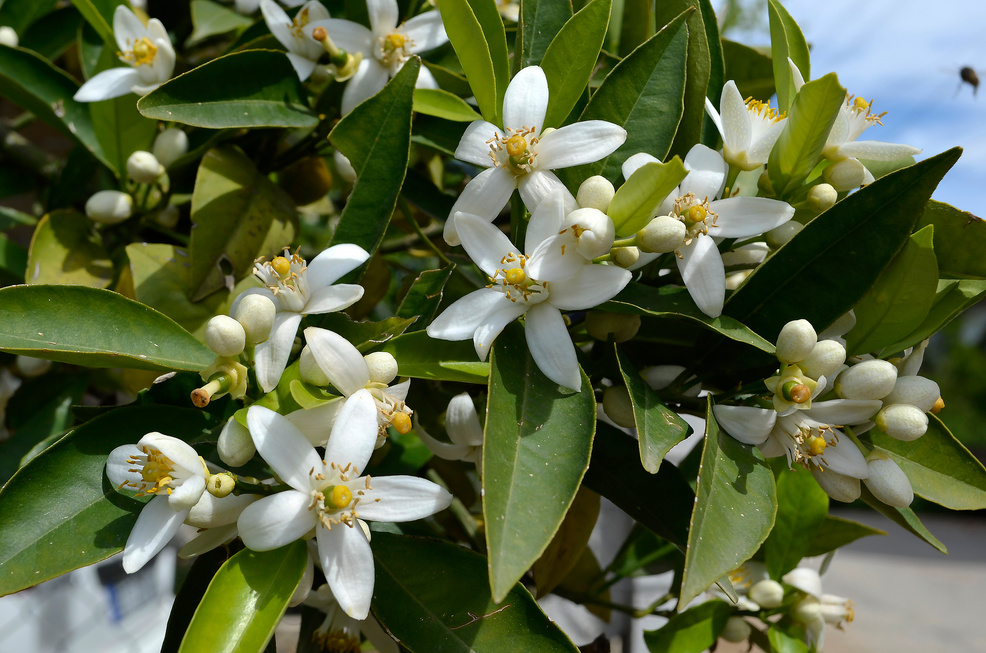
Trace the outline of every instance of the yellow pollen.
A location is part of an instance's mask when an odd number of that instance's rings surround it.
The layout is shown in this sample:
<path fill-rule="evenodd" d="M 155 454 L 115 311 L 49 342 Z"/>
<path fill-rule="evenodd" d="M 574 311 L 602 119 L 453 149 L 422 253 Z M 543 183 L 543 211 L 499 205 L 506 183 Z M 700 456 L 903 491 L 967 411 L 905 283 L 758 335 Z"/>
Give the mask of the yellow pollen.
<path fill-rule="evenodd" d="M 157 48 L 147 37 L 143 37 L 135 41 L 132 52 L 135 66 L 152 64 L 157 52 Z"/>
<path fill-rule="evenodd" d="M 945 402 L 944 402 L 942 397 L 940 396 L 936 401 L 933 406 L 930 412 L 934 414 L 938 414 L 945 406 Z"/>
<path fill-rule="evenodd" d="M 689 208 L 687 212 L 687 220 L 693 223 L 698 223 L 703 221 L 707 216 L 707 212 L 705 208 L 698 205 L 696 205 Z"/>
<path fill-rule="evenodd" d="M 392 32 L 386 36 L 386 46 L 395 50 L 403 47 L 408 39 L 404 35 L 397 32 Z"/>
<path fill-rule="evenodd" d="M 278 256 L 273 259 L 270 264 L 273 271 L 280 277 L 285 277 L 290 271 L 290 263 L 288 259 L 282 256 Z"/>
<path fill-rule="evenodd" d="M 870 105 L 865 99 L 861 97 L 857 97 L 854 101 L 854 108 L 861 111 L 868 109 Z"/>
<path fill-rule="evenodd" d="M 809 437 L 806 443 L 808 448 L 809 453 L 813 456 L 818 456 L 822 454 L 827 446 L 826 440 L 818 435 L 814 435 Z"/>
<path fill-rule="evenodd" d="M 401 435 L 407 434 L 411 429 L 412 425 L 410 417 L 405 412 L 397 411 L 391 419 L 391 426 Z"/>
<path fill-rule="evenodd" d="M 518 285 L 524 283 L 527 278 L 525 272 L 520 268 L 512 268 L 504 271 L 507 282 L 512 285 Z"/>
<path fill-rule="evenodd" d="M 333 488 L 330 495 L 330 501 L 335 508 L 340 509 L 347 507 L 352 502 L 353 496 L 351 490 L 347 487 L 343 485 L 338 485 Z"/>
<path fill-rule="evenodd" d="M 520 134 L 515 134 L 506 141 L 506 149 L 509 156 L 514 157 L 519 157 L 527 150 L 528 144 L 525 138 Z"/>

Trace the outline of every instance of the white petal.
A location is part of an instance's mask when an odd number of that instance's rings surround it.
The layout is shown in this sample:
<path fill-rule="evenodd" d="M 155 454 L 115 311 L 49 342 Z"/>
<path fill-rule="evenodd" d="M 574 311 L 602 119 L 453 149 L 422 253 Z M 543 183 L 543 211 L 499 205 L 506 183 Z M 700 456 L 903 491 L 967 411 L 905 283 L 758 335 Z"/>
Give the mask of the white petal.
<path fill-rule="evenodd" d="M 294 411 L 285 416 L 306 438 L 314 446 L 323 447 L 328 439 L 335 420 L 345 401 L 345 398 L 339 398 L 312 408 Z"/>
<path fill-rule="evenodd" d="M 558 234 L 565 217 L 565 205 L 563 193 L 559 190 L 549 194 L 532 212 L 526 234 L 524 252 L 530 256 L 538 245 L 549 238 Z"/>
<path fill-rule="evenodd" d="M 385 35 L 392 30 L 398 25 L 399 15 L 398 8 L 396 0 L 367 0 L 366 4 L 369 17 L 370 25 L 374 35 L 378 36 Z"/>
<path fill-rule="evenodd" d="M 123 5 L 117 5 L 114 11 L 113 22 L 113 32 L 118 46 L 121 51 L 128 51 L 133 49 L 133 45 L 135 41 L 148 35 L 148 30 L 137 16 L 130 9 Z"/>
<path fill-rule="evenodd" d="M 440 12 L 436 10 L 427 12 L 414 17 L 407 21 L 403 26 L 403 30 L 412 42 L 409 52 L 418 53 L 434 49 L 448 42 L 448 38 L 442 20 Z M 422 67 L 422 72 L 426 69 Z"/>
<path fill-rule="evenodd" d="M 78 102 L 95 102 L 123 96 L 131 93 L 131 88 L 139 82 L 140 77 L 135 69 L 128 67 L 112 68 L 99 73 L 87 81 L 74 95 L 73 99 Z"/>
<path fill-rule="evenodd" d="M 816 598 L 820 598 L 822 594 L 822 583 L 818 572 L 813 569 L 806 567 L 799 567 L 782 576 L 782 580 L 786 583 Z"/>
<path fill-rule="evenodd" d="M 254 405 L 249 408 L 247 415 L 247 425 L 258 452 L 283 481 L 300 492 L 307 493 L 311 487 L 310 469 L 322 469 L 322 459 L 301 432 L 283 416 L 269 409 Z"/>
<path fill-rule="evenodd" d="M 315 513 L 307 508 L 311 503 L 310 494 L 294 491 L 284 491 L 262 499 L 244 509 L 237 522 L 239 534 L 245 546 L 251 550 L 260 551 L 273 550 L 299 539 L 309 532 L 317 523 Z"/>
<path fill-rule="evenodd" d="M 341 284 L 318 289 L 311 293 L 302 314 L 307 315 L 340 311 L 354 304 L 361 299 L 364 293 L 364 288 L 357 284 Z"/>
<path fill-rule="evenodd" d="M 362 53 L 364 57 L 372 57 L 374 38 L 372 32 L 365 26 L 352 21 L 341 19 L 324 19 L 310 22 L 303 31 L 307 38 L 311 38 L 312 31 L 319 27 L 326 29 L 328 35 L 337 47 L 351 54 Z"/>
<path fill-rule="evenodd" d="M 541 170 L 536 170 L 519 179 L 518 189 L 525 205 L 529 208 L 538 206 L 552 193 L 558 192 L 562 194 L 566 210 L 566 214 L 578 208 L 575 198 L 553 172 Z"/>
<path fill-rule="evenodd" d="M 203 475 L 201 462 L 197 453 L 191 446 L 179 439 L 156 432 L 151 432 L 144 435 L 138 442 L 138 446 L 150 446 L 159 450 L 176 465 L 187 473 Z"/>
<path fill-rule="evenodd" d="M 830 445 L 826 447 L 822 457 L 826 468 L 837 473 L 857 479 L 866 479 L 869 475 L 867 464 L 863 455 L 853 441 L 843 434 L 839 434 L 838 443 L 833 445 L 835 437 L 826 437 Z"/>
<path fill-rule="evenodd" d="M 751 134 L 749 111 L 733 80 L 729 80 L 723 87 L 720 103 L 722 126 L 721 132 L 723 136 L 724 149 L 736 151 L 747 150 L 750 144 Z"/>
<path fill-rule="evenodd" d="M 367 99 L 375 95 L 386 86 L 389 76 L 389 71 L 376 60 L 371 57 L 363 59 L 360 63 L 357 71 L 349 81 L 341 99 L 341 111 L 344 116 L 351 112 L 354 108 Z"/>
<path fill-rule="evenodd" d="M 344 467 L 351 463 L 361 475 L 375 448 L 378 429 L 378 413 L 375 401 L 368 390 L 362 389 L 348 398 L 336 418 L 325 451 L 325 461 Z"/>
<path fill-rule="evenodd" d="M 549 303 L 560 310 L 577 310 L 591 308 L 611 299 L 627 285 L 632 277 L 632 273 L 617 266 L 609 265 L 585 264 L 579 275 L 569 279 L 553 282 L 550 287 Z"/>
<path fill-rule="evenodd" d="M 450 400 L 446 414 L 446 430 L 451 440 L 457 444 L 475 446 L 480 446 L 483 442 L 483 429 L 479 422 L 478 414 L 472 399 L 468 393 L 464 392 Z"/>
<path fill-rule="evenodd" d="M 701 144 L 696 144 L 689 151 L 685 158 L 684 167 L 689 172 L 679 187 L 682 194 L 692 193 L 700 200 L 707 198 L 711 200 L 717 197 L 725 182 L 727 167 L 721 155 L 717 152 Z"/>
<path fill-rule="evenodd" d="M 485 360 L 494 341 L 506 325 L 516 319 L 527 310 L 528 305 L 521 302 L 513 302 L 507 299 L 502 293 L 503 301 L 499 302 L 494 310 L 489 313 L 486 317 L 477 327 L 473 336 L 474 348 L 480 360 Z"/>
<path fill-rule="evenodd" d="M 713 409 L 714 416 L 721 427 L 735 439 L 745 444 L 758 445 L 764 442 L 767 438 L 776 421 L 777 413 L 771 409 L 742 406 L 716 405 Z"/>
<path fill-rule="evenodd" d="M 455 158 L 482 167 L 490 167 L 494 164 L 491 155 L 491 148 L 488 141 L 494 137 L 503 139 L 503 132 L 493 124 L 483 120 L 475 120 L 468 125 L 454 153 Z"/>
<path fill-rule="evenodd" d="M 526 128 L 533 128 L 535 136 L 540 135 L 548 103 L 549 91 L 546 77 L 542 69 L 538 66 L 528 66 L 518 72 L 510 82 L 506 90 L 503 102 L 503 124 L 506 132 L 512 129 L 516 131 Z"/>
<path fill-rule="evenodd" d="M 738 196 L 727 199 L 710 202 L 709 209 L 718 214 L 717 228 L 710 230 L 710 234 L 716 237 L 733 238 L 744 238 L 761 234 L 789 221 L 795 213 L 795 209 L 785 202 L 766 198 Z"/>
<path fill-rule="evenodd" d="M 288 51 L 287 56 L 299 78 L 302 82 L 308 79 L 316 67 L 316 61 L 304 57 L 300 55 L 289 52 Z"/>
<path fill-rule="evenodd" d="M 505 168 L 493 167 L 480 173 L 467 184 L 453 206 L 445 223 L 444 240 L 453 247 L 461 242 L 456 231 L 454 216 L 460 212 L 469 213 L 492 222 L 504 207 L 517 185 L 517 178 Z"/>
<path fill-rule="evenodd" d="M 839 149 L 839 156 L 880 161 L 891 161 L 920 154 L 923 150 L 907 145 L 881 142 L 877 141 L 855 141 L 842 145 Z"/>
<path fill-rule="evenodd" d="M 725 142 L 725 137 L 721 118 L 719 112 L 707 96 L 705 99 L 705 107 L 706 113 L 713 122 L 720 136 Z"/>
<path fill-rule="evenodd" d="M 462 242 L 462 246 L 473 261 L 483 272 L 492 277 L 504 266 L 503 259 L 509 255 L 519 260 L 521 254 L 502 231 L 480 216 L 459 212 L 454 215 L 457 233 Z"/>
<path fill-rule="evenodd" d="M 841 147 L 846 141 L 849 134 L 849 123 L 847 115 L 847 111 L 843 106 L 837 115 L 832 127 L 826 140 L 825 149 L 832 147 Z"/>
<path fill-rule="evenodd" d="M 805 82 L 804 78 L 800 70 L 789 56 L 787 60 L 792 73 L 795 92 L 800 91 Z"/>
<path fill-rule="evenodd" d="M 278 312 L 275 317 L 270 336 L 266 341 L 255 346 L 255 370 L 258 383 L 265 392 L 271 392 L 277 385 L 287 363 L 302 316 L 298 313 Z"/>
<path fill-rule="evenodd" d="M 472 451 L 473 447 L 468 445 L 458 444 L 452 444 L 440 441 L 436 439 L 429 434 L 415 421 L 415 432 L 423 444 L 433 453 L 439 457 L 448 460 L 461 460 Z"/>
<path fill-rule="evenodd" d="M 332 592 L 339 604 L 348 615 L 356 619 L 363 619 L 367 617 L 372 596 L 374 580 L 374 566 L 371 548 L 360 526 L 350 527 L 340 524 L 330 530 L 320 526 L 317 530 L 318 550 L 324 574 Z"/>
<path fill-rule="evenodd" d="M 182 547 L 178 553 L 179 558 L 185 559 L 192 558 L 214 549 L 224 544 L 229 542 L 238 535 L 237 525 L 233 523 L 213 528 L 209 528 L 201 532 Z"/>
<path fill-rule="evenodd" d="M 448 507 L 452 499 L 452 495 L 442 487 L 430 481 L 412 476 L 386 476 L 372 478 L 371 483 L 372 489 L 352 488 L 361 499 L 357 507 L 360 517 L 369 521 L 402 522 L 417 520 L 434 514 Z"/>
<path fill-rule="evenodd" d="M 186 479 L 168 495 L 169 505 L 172 510 L 187 512 L 199 501 L 205 489 L 206 477 L 201 473 Z"/>
<path fill-rule="evenodd" d="M 130 470 L 135 468 L 133 464 L 127 461 L 133 456 L 137 456 L 142 454 L 135 444 L 129 444 L 118 447 L 111 451 L 105 465 L 105 471 L 110 483 L 119 489 L 125 482 L 133 482 L 138 484 L 143 480 L 139 471 L 131 472 Z"/>
<path fill-rule="evenodd" d="M 540 243 L 531 256 L 525 268 L 527 275 L 532 278 L 544 282 L 551 282 L 568 280 L 580 274 L 587 261 L 577 250 L 577 241 L 574 235 L 569 230 L 562 234 L 558 234 Z"/>
<path fill-rule="evenodd" d="M 324 250 L 313 259 L 307 266 L 305 272 L 310 288 L 314 288 L 331 285 L 343 276 L 356 269 L 369 259 L 369 254 L 362 248 L 357 245 L 347 243 L 332 246 Z"/>
<path fill-rule="evenodd" d="M 592 120 L 575 123 L 562 127 L 544 136 L 537 145 L 537 163 L 540 169 L 553 169 L 569 167 L 597 161 L 611 154 L 625 142 L 628 133 L 622 127 L 606 121 Z"/>
<path fill-rule="evenodd" d="M 171 509 L 166 494 L 154 498 L 142 509 L 125 545 L 123 556 L 123 568 L 128 573 L 133 573 L 139 570 L 152 558 L 165 547 L 178 530 L 187 515 L 187 511 L 177 512 Z"/>
<path fill-rule="evenodd" d="M 318 365 L 336 388 L 348 396 L 367 386 L 370 380 L 368 367 L 361 353 L 348 340 L 333 332 L 320 328 L 310 327 L 304 330 L 305 339 Z"/>
<path fill-rule="evenodd" d="M 747 158 L 752 162 L 758 162 L 762 163 L 767 161 L 771 151 L 784 128 L 787 119 L 782 119 L 772 123 L 769 127 L 762 131 L 756 139 L 750 145 Z"/>
<path fill-rule="evenodd" d="M 629 179 L 632 174 L 647 163 L 654 162 L 660 163 L 659 160 L 650 154 L 641 152 L 631 156 L 622 164 L 622 173 L 625 179 Z"/>
<path fill-rule="evenodd" d="M 476 330 L 489 314 L 498 308 L 501 304 L 510 303 L 503 293 L 491 288 L 483 288 L 472 292 L 457 300 L 438 316 L 426 329 L 427 334 L 432 338 L 454 341 L 470 339 Z"/>
<path fill-rule="evenodd" d="M 882 408 L 883 402 L 878 400 L 858 400 L 837 399 L 821 402 L 814 402 L 810 409 L 804 411 L 805 415 L 821 423 L 844 426 L 858 424 L 867 420 L 878 412 Z"/>
<path fill-rule="evenodd" d="M 422 65 L 419 69 L 418 76 L 415 84 L 415 88 L 434 89 L 439 89 L 439 85 L 430 70 L 426 66 Z M 401 62 L 401 67 L 407 62 Z"/>
<path fill-rule="evenodd" d="M 581 376 L 575 350 L 563 318 L 559 310 L 547 303 L 541 303 L 528 310 L 526 321 L 526 337 L 530 353 L 541 372 L 551 380 L 560 385 L 577 391 L 581 389 Z"/>
<path fill-rule="evenodd" d="M 288 17 L 286 13 L 277 3 L 272 0 L 261 0 L 260 4 L 260 8 L 266 24 L 272 35 L 284 46 L 290 50 L 295 50 L 295 37 L 291 30 L 293 24 L 292 19 Z"/>
<path fill-rule="evenodd" d="M 185 520 L 186 524 L 198 528 L 208 528 L 212 529 L 231 524 L 235 524 L 243 510 L 260 498 L 256 495 L 246 494 L 237 496 L 232 494 L 223 498 L 217 498 L 208 492 L 204 492 L 199 500 L 191 509 Z"/>
<path fill-rule="evenodd" d="M 700 310 L 711 318 L 721 315 L 725 294 L 725 285 L 724 268 L 720 255 L 713 238 L 706 236 L 699 236 L 688 245 L 680 249 L 683 258 L 677 259 L 677 264 L 686 288 Z"/>

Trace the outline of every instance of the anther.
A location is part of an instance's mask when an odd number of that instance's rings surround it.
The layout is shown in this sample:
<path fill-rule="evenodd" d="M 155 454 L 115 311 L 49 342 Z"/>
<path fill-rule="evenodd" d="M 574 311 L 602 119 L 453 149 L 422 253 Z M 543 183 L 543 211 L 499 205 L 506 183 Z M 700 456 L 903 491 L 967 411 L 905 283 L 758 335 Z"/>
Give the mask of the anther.
<path fill-rule="evenodd" d="M 396 412 L 391 420 L 391 426 L 401 435 L 407 434 L 411 430 L 412 424 L 410 417 L 405 412 Z"/>
<path fill-rule="evenodd" d="M 937 414 L 945 407 L 945 403 L 940 395 L 939 397 L 935 402 L 930 412 L 933 414 Z"/>

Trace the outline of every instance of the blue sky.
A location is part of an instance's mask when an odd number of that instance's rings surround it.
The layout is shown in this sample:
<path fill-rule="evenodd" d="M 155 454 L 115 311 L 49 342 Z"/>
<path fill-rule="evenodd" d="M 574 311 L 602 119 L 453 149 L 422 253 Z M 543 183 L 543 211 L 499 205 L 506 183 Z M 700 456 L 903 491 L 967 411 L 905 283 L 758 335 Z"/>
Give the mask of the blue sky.
<path fill-rule="evenodd" d="M 965 150 L 961 158 L 939 186 L 933 197 L 980 216 L 986 216 L 986 110 L 986 2 L 967 0 L 940 0 L 930 3 L 907 0 L 830 0 L 823 4 L 815 0 L 787 0 L 782 3 L 800 25 L 811 47 L 811 78 L 816 78 L 833 70 L 850 93 L 872 99 L 875 113 L 887 111 L 882 126 L 871 127 L 861 138 L 909 144 L 923 149 L 922 159 L 960 144 Z M 970 85 L 959 85 L 959 69 L 965 64 L 981 70 L 984 84 L 975 98 Z M 732 37 L 749 45 L 765 45 L 768 40 L 765 29 L 758 34 L 736 34 Z M 766 2 L 763 23 L 766 28 Z"/>

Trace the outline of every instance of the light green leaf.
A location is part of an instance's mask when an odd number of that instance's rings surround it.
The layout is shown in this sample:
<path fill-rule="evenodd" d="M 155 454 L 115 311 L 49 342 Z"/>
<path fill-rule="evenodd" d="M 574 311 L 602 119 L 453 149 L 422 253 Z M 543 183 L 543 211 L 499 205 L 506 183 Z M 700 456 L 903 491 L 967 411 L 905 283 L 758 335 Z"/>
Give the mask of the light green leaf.
<path fill-rule="evenodd" d="M 426 270 L 417 276 L 401 301 L 396 312 L 397 317 L 408 318 L 415 318 L 414 323 L 408 327 L 406 331 L 416 331 L 425 329 L 431 321 L 438 309 L 442 300 L 443 290 L 455 268 L 454 263 L 438 270 Z"/>
<path fill-rule="evenodd" d="M 953 319 L 986 296 L 986 280 L 968 279 L 959 280 L 953 279 L 939 279 L 938 289 L 931 308 L 922 323 L 909 334 L 897 342 L 886 346 L 884 350 L 890 354 L 902 351 L 921 342 L 940 330 Z"/>
<path fill-rule="evenodd" d="M 166 82 L 138 101 L 137 108 L 144 117 L 215 129 L 228 128 L 277 127 L 313 127 L 318 124 L 318 118 L 309 108 L 304 98 L 304 91 L 293 68 L 284 52 L 269 50 L 247 50 L 218 57 Z"/>
<path fill-rule="evenodd" d="M 198 171 L 191 202 L 192 233 L 189 247 L 191 300 L 196 302 L 225 286 L 224 276 L 231 273 L 237 281 L 250 273 L 257 257 L 274 255 L 293 241 L 298 229 L 297 215 L 292 201 L 285 192 L 259 172 L 254 165 L 241 151 L 230 146 L 224 146 L 205 153 Z M 221 269 L 224 262 L 232 271 Z"/>
<path fill-rule="evenodd" d="M 70 284 L 101 288 L 107 287 L 112 281 L 114 274 L 113 264 L 107 252 L 94 236 L 91 221 L 85 216 L 73 210 L 57 210 L 43 217 L 34 232 L 29 252 L 26 280 L 28 284 Z"/>
<path fill-rule="evenodd" d="M 573 14 L 571 0 L 522 0 L 517 31 L 518 35 L 518 53 L 519 68 L 540 64 L 549 45 L 557 34 Z"/>
<path fill-rule="evenodd" d="M 644 469 L 651 474 L 657 473 L 666 454 L 672 447 L 686 438 L 691 430 L 688 424 L 679 416 L 663 404 L 655 393 L 647 384 L 625 354 L 614 344 L 618 363 L 631 400 L 638 437 L 641 463 Z"/>
<path fill-rule="evenodd" d="M 869 491 L 865 484 L 861 484 L 861 499 L 876 511 L 882 514 L 913 534 L 926 542 L 943 554 L 947 554 L 947 549 L 923 524 L 913 510 L 909 508 L 895 508 L 882 503 Z"/>
<path fill-rule="evenodd" d="M 828 496 L 807 470 L 797 468 L 783 470 L 776 479 L 777 497 L 777 513 L 774 526 L 763 547 L 766 567 L 770 577 L 776 580 L 796 567 L 802 558 L 806 557 L 827 517 L 829 502 Z"/>
<path fill-rule="evenodd" d="M 412 653 L 502 653 L 506 651 L 536 651 L 540 653 L 578 653 L 577 649 L 553 622 L 546 617 L 524 586 L 518 583 L 509 588 L 499 604 L 491 597 L 486 571 L 486 561 L 481 555 L 449 542 L 376 532 L 372 539 L 376 573 L 373 609 L 375 617 Z"/>
<path fill-rule="evenodd" d="M 390 353 L 398 360 L 399 376 L 471 383 L 486 384 L 489 379 L 490 368 L 488 363 L 478 359 L 471 341 L 450 342 L 430 338 L 423 330 L 402 335 L 388 341 L 381 350 Z"/>
<path fill-rule="evenodd" d="M 986 508 L 986 468 L 964 445 L 955 438 L 937 416 L 929 415 L 928 431 L 916 441 L 902 442 L 887 435 L 875 428 L 866 434 L 875 446 L 886 453 L 897 463 L 907 476 L 915 493 L 920 496 L 952 510 L 978 510 Z"/>
<path fill-rule="evenodd" d="M 230 556 L 226 547 L 220 547 L 196 556 L 176 594 L 167 625 L 167 629 L 161 648 L 161 653 L 178 653 L 183 638 L 198 606 L 214 576 Z"/>
<path fill-rule="evenodd" d="M 115 40 L 113 32 L 113 18 L 116 6 L 124 4 L 123 0 L 72 0 L 72 3 L 105 42 L 115 45 Z"/>
<path fill-rule="evenodd" d="M 986 260 L 981 253 L 986 250 L 986 221 L 970 213 L 931 199 L 926 206 L 924 213 L 918 222 L 917 229 L 930 225 L 934 225 L 935 234 L 934 247 L 938 262 L 941 275 L 986 279 Z"/>
<path fill-rule="evenodd" d="M 545 52 L 541 65 L 548 81 L 549 101 L 544 122 L 544 127 L 559 127 L 565 121 L 586 89 L 601 49 L 609 23 L 612 0 L 592 0 L 565 23 Z"/>
<path fill-rule="evenodd" d="M 278 549 L 261 552 L 244 549 L 228 560 L 215 575 L 200 603 L 183 638 L 179 653 L 263 653 L 304 573 L 308 557 L 308 548 L 302 539 Z"/>
<path fill-rule="evenodd" d="M 528 352 L 524 335 L 519 325 L 511 324 L 496 339 L 491 354 L 489 392 L 483 451 L 484 512 L 491 586 L 494 600 L 502 601 L 513 586 L 542 554 L 556 532 L 573 500 L 589 462 L 596 419 L 596 405 L 590 382 L 583 374 L 582 392 L 564 391 L 542 374 Z"/>
<path fill-rule="evenodd" d="M 112 163 L 112 167 L 120 177 L 126 177 L 126 161 L 132 152 L 140 150 L 150 151 L 154 138 L 158 132 L 156 121 L 145 118 L 138 113 L 133 94 L 128 94 L 120 97 L 98 102 L 90 103 L 90 113 L 94 129 L 102 149 L 102 155 Z M 111 52 L 108 47 L 104 52 Z"/>
<path fill-rule="evenodd" d="M 509 76 L 509 67 L 505 31 L 494 0 L 448 0 L 439 6 L 446 31 L 484 118 L 497 126 L 502 125 L 502 103 Z"/>
<path fill-rule="evenodd" d="M 772 653 L 809 653 L 809 648 L 802 639 L 785 631 L 780 625 L 775 624 L 770 626 L 767 634 Z"/>
<path fill-rule="evenodd" d="M 90 367 L 120 367 L 151 370 L 180 370 L 199 371 L 212 363 L 216 355 L 167 317 L 141 304 L 110 291 L 79 286 L 39 286 L 14 286 L 0 289 L 0 311 L 5 317 L 0 323 L 0 350 L 8 352 Z"/>
<path fill-rule="evenodd" d="M 794 78 L 788 61 L 789 57 L 799 69 L 804 80 L 810 80 L 810 62 L 808 46 L 798 25 L 778 0 L 768 0 L 768 9 L 771 44 L 771 52 L 775 83 L 780 111 L 786 112 L 793 102 L 797 91 L 794 86 Z"/>
<path fill-rule="evenodd" d="M 827 516 L 816 532 L 805 555 L 807 557 L 814 557 L 824 555 L 863 537 L 874 535 L 886 535 L 886 532 L 855 521 L 832 516 Z"/>
<path fill-rule="evenodd" d="M 236 30 L 241 30 L 252 25 L 254 21 L 250 18 L 209 0 L 192 0 L 190 8 L 193 31 L 186 41 L 185 46 L 188 47 L 213 36 L 224 34 Z"/>
<path fill-rule="evenodd" d="M 685 605 L 709 586 L 749 559 L 766 539 L 774 523 L 777 506 L 777 497 L 773 474 L 758 449 L 740 443 L 719 429 L 714 417 L 710 398 L 706 415 L 706 434 L 696 491 L 697 496 L 692 513 L 679 603 Z"/>
<path fill-rule="evenodd" d="M 679 184 L 685 177 L 687 173 L 679 157 L 675 156 L 668 163 L 650 162 L 636 170 L 617 191 L 606 213 L 614 223 L 617 236 L 623 238 L 629 237 L 646 226 L 663 201 Z"/>
<path fill-rule="evenodd" d="M 483 118 L 467 103 L 459 97 L 447 91 L 439 89 L 415 88 L 413 99 L 413 110 L 418 113 L 429 115 L 455 122 L 469 122 Z"/>
<path fill-rule="evenodd" d="M 927 316 L 935 300 L 938 281 L 938 267 L 932 244 L 934 225 L 929 225 L 910 236 L 903 249 L 884 271 L 867 293 L 854 308 L 857 321 L 855 326 L 846 336 L 846 348 L 850 356 L 877 351 L 912 332 Z"/>
<path fill-rule="evenodd" d="M 0 596 L 12 593 L 106 558 L 122 550 L 143 503 L 116 491 L 106 478 L 103 470 L 108 454 L 117 446 L 136 443 L 147 432 L 158 431 L 187 441 L 199 437 L 211 426 L 209 414 L 203 411 L 166 406 L 139 406 L 120 408 L 86 423 L 33 459 L 16 473 L 0 490 L 0 521 L 5 525 L 0 531 Z"/>
<path fill-rule="evenodd" d="M 706 602 L 673 616 L 664 626 L 657 630 L 644 632 L 644 640 L 650 652 L 657 653 L 701 653 L 713 646 L 724 629 L 732 611 L 732 607 L 725 601 L 714 600 Z"/>

